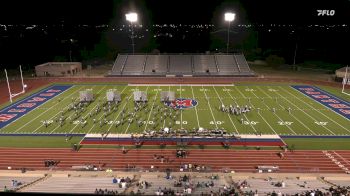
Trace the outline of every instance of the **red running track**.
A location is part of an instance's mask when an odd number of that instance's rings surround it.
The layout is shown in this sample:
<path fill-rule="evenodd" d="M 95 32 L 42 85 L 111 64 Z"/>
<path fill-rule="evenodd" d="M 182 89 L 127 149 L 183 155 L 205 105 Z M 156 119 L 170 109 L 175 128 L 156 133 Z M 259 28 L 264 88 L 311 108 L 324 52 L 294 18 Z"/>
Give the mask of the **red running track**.
<path fill-rule="evenodd" d="M 7 169 L 8 165 L 15 169 L 24 168 L 36 170 L 42 170 L 49 169 L 44 167 L 44 160 L 59 160 L 60 162 L 55 169 L 58 170 L 70 170 L 72 166 L 77 165 L 92 164 L 97 166 L 102 164 L 104 169 L 109 168 L 116 170 L 125 170 L 127 164 L 143 170 L 150 169 L 151 165 L 157 167 L 162 171 L 169 167 L 174 171 L 179 171 L 180 165 L 189 163 L 193 164 L 204 165 L 212 169 L 208 171 L 223 171 L 223 169 L 232 170 L 236 172 L 256 172 L 256 166 L 265 165 L 279 166 L 279 172 L 294 173 L 344 173 L 344 170 L 339 167 L 328 157 L 321 151 L 311 151 L 303 150 L 291 152 L 286 152 L 283 160 L 276 154 L 280 151 L 272 150 L 229 150 L 221 149 L 188 150 L 189 155 L 185 158 L 176 158 L 176 150 L 146 149 L 134 149 L 130 150 L 124 155 L 120 149 L 110 149 L 84 148 L 77 152 L 62 148 L 58 149 L 48 148 L 0 148 L 0 169 Z M 350 151 L 326 151 L 331 154 L 346 167 L 350 168 Z M 162 155 L 166 158 L 169 158 L 169 162 L 160 163 L 162 161 L 153 159 L 154 154 Z"/>

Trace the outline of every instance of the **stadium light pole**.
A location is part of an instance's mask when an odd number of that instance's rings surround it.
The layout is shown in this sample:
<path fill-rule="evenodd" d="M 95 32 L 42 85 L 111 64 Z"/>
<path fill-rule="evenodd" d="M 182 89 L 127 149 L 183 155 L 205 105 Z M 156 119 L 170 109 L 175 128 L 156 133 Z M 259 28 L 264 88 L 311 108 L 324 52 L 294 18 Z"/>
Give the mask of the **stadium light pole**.
<path fill-rule="evenodd" d="M 226 12 L 228 13 L 225 13 L 225 21 L 228 21 L 228 27 L 227 42 L 227 48 L 226 52 L 228 55 L 229 42 L 229 38 L 230 24 L 235 18 L 235 14 L 230 12 Z"/>
<path fill-rule="evenodd" d="M 133 26 L 133 22 L 137 22 L 138 18 L 138 17 L 137 13 L 133 12 L 131 12 L 125 15 L 126 16 L 126 20 L 130 22 L 131 24 L 132 36 L 131 34 L 132 47 L 133 55 L 134 53 L 134 35 Z"/>

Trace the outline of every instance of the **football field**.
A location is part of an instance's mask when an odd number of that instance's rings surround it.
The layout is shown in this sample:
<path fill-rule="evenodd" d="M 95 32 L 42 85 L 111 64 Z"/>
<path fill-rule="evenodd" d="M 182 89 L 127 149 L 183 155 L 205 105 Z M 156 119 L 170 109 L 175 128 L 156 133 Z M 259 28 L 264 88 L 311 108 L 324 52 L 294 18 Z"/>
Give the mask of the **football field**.
<path fill-rule="evenodd" d="M 285 85 L 142 85 L 82 84 L 80 85 L 69 85 L 56 94 L 52 94 L 47 98 L 32 96 L 28 102 L 35 104 L 21 103 L 22 109 L 18 109 L 20 103 L 15 103 L 1 110 L 1 128 L 1 133 L 58 134 L 89 133 L 111 133 L 128 134 L 142 133 L 153 130 L 158 131 L 166 127 L 175 130 L 190 130 L 202 128 L 206 130 L 224 130 L 229 133 L 238 134 L 267 134 L 290 135 L 350 135 L 350 121 L 347 114 L 349 102 L 332 97 L 327 99 L 334 103 L 340 100 L 342 104 L 330 104 L 333 108 L 328 105 L 314 99 L 306 94 L 316 89 L 311 90 L 306 87 L 301 88 Z M 88 104 L 79 106 L 79 92 L 91 88 L 95 100 Z M 133 91 L 144 91 L 147 95 L 148 101 L 135 109 Z M 106 92 L 113 89 L 121 93 L 121 102 L 109 104 L 107 103 Z M 160 101 L 160 95 L 162 91 L 173 91 L 177 100 L 167 105 Z M 174 104 L 182 109 L 173 109 Z M 51 91 L 55 93 L 55 85 L 53 85 Z M 40 92 L 44 97 L 47 92 Z M 36 105 L 37 101 L 45 101 Z M 304 89 L 306 93 L 300 91 Z"/>

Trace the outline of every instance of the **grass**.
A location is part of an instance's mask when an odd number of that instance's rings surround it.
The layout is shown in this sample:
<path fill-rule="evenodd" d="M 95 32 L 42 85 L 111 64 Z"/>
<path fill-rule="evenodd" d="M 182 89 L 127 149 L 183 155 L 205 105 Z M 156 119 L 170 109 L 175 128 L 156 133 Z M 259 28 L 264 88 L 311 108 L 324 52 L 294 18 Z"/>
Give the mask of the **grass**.
<path fill-rule="evenodd" d="M 338 138 L 334 139 L 326 138 L 313 138 L 308 139 L 304 138 L 300 139 L 292 138 L 288 138 L 290 139 L 284 139 L 285 142 L 290 146 L 294 145 L 296 150 L 346 150 L 350 150 L 350 138 Z"/>
<path fill-rule="evenodd" d="M 75 85 L 60 95 L 52 99 L 6 127 L 1 129 L 1 133 L 99 133 L 106 132 L 123 134 L 128 133 L 141 133 L 145 130 L 153 129 L 158 130 L 164 127 L 171 127 L 175 129 L 185 128 L 189 130 L 200 127 L 208 129 L 224 128 L 228 133 L 245 134 L 253 134 L 257 133 L 268 134 L 297 135 L 332 135 L 332 131 L 335 135 L 350 135 L 350 125 L 349 121 L 293 89 L 288 85 L 265 84 L 241 83 L 237 86 L 129 86 L 114 84 L 93 84 Z M 159 101 L 161 91 L 175 91 L 176 97 L 196 99 L 199 104 L 194 108 L 181 110 L 174 120 L 167 116 L 164 121 L 160 119 L 161 113 L 154 113 L 153 105 L 162 108 L 168 108 Z M 68 119 L 61 128 L 54 120 L 63 108 L 66 118 L 74 116 L 74 111 L 67 111 L 66 107 L 72 102 L 72 98 L 77 99 L 80 91 L 88 88 L 93 89 L 95 101 L 88 105 L 80 115 L 87 118 L 87 123 L 83 128 L 79 121 L 80 117 L 71 123 Z M 0 137 L 0 146 L 46 147 L 71 147 L 66 143 L 62 137 L 11 137 Z M 116 126 L 117 121 L 122 121 L 121 114 L 125 107 L 129 113 L 134 110 L 134 104 L 131 97 L 134 90 L 147 91 L 149 101 L 146 107 L 148 111 L 142 110 L 137 112 L 138 118 L 146 123 L 139 127 L 135 120 L 130 124 L 126 122 L 122 125 Z M 95 110 L 98 104 L 102 104 L 105 100 L 107 90 L 113 88 L 122 93 L 122 102 L 118 104 L 117 109 L 106 117 L 108 124 L 99 125 L 99 121 L 104 119 L 102 111 L 90 118 L 89 113 Z M 350 140 L 332 139 L 326 140 L 310 139 L 286 139 L 287 145 L 295 144 L 296 148 L 312 149 L 320 148 L 350 149 L 345 144 L 342 148 L 341 143 Z M 222 103 L 226 106 L 231 105 L 252 106 L 252 110 L 244 115 L 230 115 L 218 110 Z M 328 87 L 321 88 L 344 99 L 349 101 L 348 97 L 340 93 L 339 89 Z M 49 120 L 53 121 L 46 129 L 43 125 L 42 120 Z M 318 125 L 314 122 L 327 122 L 326 126 Z M 321 141 L 327 141 L 331 144 L 323 147 Z M 71 142 L 79 142 L 81 138 L 75 137 Z M 285 109 L 289 107 L 293 108 L 290 115 Z M 272 108 L 276 108 L 276 113 L 272 113 Z M 92 119 L 97 119 L 95 125 Z M 261 112 L 256 112 L 259 107 Z"/>
<path fill-rule="evenodd" d="M 54 136 L 56 137 L 48 136 L 42 136 L 38 137 L 30 136 L 1 136 L 0 139 L 0 147 L 21 147 L 42 148 L 70 148 L 72 144 L 77 143 L 81 140 L 81 137 L 73 137 L 69 139 L 67 143 L 65 140 L 65 136 Z"/>

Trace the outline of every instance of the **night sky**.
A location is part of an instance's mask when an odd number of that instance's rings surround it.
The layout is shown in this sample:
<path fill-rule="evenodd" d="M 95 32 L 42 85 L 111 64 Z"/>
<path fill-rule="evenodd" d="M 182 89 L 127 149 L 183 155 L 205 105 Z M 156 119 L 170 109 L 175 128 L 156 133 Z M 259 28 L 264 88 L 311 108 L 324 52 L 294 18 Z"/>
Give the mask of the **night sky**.
<path fill-rule="evenodd" d="M 208 1 L 192 0 L 150 0 L 144 1 L 136 0 L 132 1 L 110 0 L 52 0 L 48 1 L 36 0 L 28 1 L 24 0 L 20 1 L 16 0 L 1 1 L 0 12 L 0 22 L 5 23 L 54 23 L 64 20 L 68 22 L 75 23 L 97 24 L 109 22 L 113 16 L 122 16 L 127 10 L 134 9 L 139 11 L 141 15 L 146 14 L 146 18 L 150 18 L 153 23 L 204 23 L 212 22 L 221 10 L 229 9 L 237 12 L 241 18 L 247 19 L 251 22 L 307 23 L 311 23 L 315 22 L 320 23 L 326 22 L 337 23 L 349 22 L 350 18 L 350 0 L 256 0 L 226 1 L 212 0 Z M 318 17 L 316 9 L 336 10 L 335 16 L 330 17 Z"/>
<path fill-rule="evenodd" d="M 308 59 L 323 58 L 322 60 L 333 61 L 337 63 L 344 63 L 349 60 L 345 57 L 349 52 L 350 0 L 210 0 L 149 0 L 145 1 L 137 0 L 32 0 L 5 0 L 0 3 L 0 24 L 5 25 L 31 24 L 46 25 L 45 29 L 38 28 L 31 31 L 21 27 L 7 31 L 0 28 L 0 53 L 4 56 L 0 60 L 0 64 L 5 65 L 27 64 L 32 66 L 36 64 L 54 60 L 55 56 L 62 56 L 67 59 L 70 50 L 73 60 L 83 61 L 82 49 L 90 53 L 97 51 L 96 56 L 107 46 L 109 51 L 101 52 L 100 58 L 114 59 L 118 52 L 130 52 L 130 37 L 127 30 L 120 32 L 115 31 L 114 26 L 128 25 L 124 15 L 129 11 L 136 11 L 139 15 L 139 23 L 146 27 L 137 35 L 145 35 L 145 38 L 137 40 L 137 52 L 150 52 L 154 47 L 163 52 L 172 52 L 176 53 L 189 52 L 203 52 L 216 49 L 213 43 L 215 36 L 209 31 L 202 33 L 195 29 L 188 33 L 184 30 L 171 38 L 162 36 L 154 38 L 154 35 L 167 33 L 151 27 L 155 24 L 212 24 L 216 25 L 210 31 L 223 31 L 218 34 L 221 50 L 225 48 L 227 22 L 223 21 L 223 12 L 230 11 L 237 13 L 232 29 L 236 34 L 232 33 L 232 51 L 247 49 L 247 40 L 256 35 L 256 43 L 249 43 L 264 50 L 271 50 L 286 58 L 287 63 L 291 63 L 296 42 L 298 42 L 300 53 L 297 60 L 301 62 Z M 255 27 L 247 30 L 238 28 L 237 24 L 264 24 L 265 26 L 273 24 L 292 24 L 294 29 L 287 28 L 268 32 L 269 28 L 259 29 Z M 315 29 L 309 30 L 305 27 L 312 24 L 324 24 L 347 25 L 347 27 L 336 30 L 330 29 L 326 31 Z M 334 16 L 318 16 L 317 10 L 335 10 Z M 109 24 L 109 29 L 95 29 L 96 25 Z M 81 29 L 79 25 L 90 25 L 90 28 Z M 68 44 L 70 39 L 78 40 L 73 44 Z M 150 28 L 146 33 L 145 28 Z"/>

